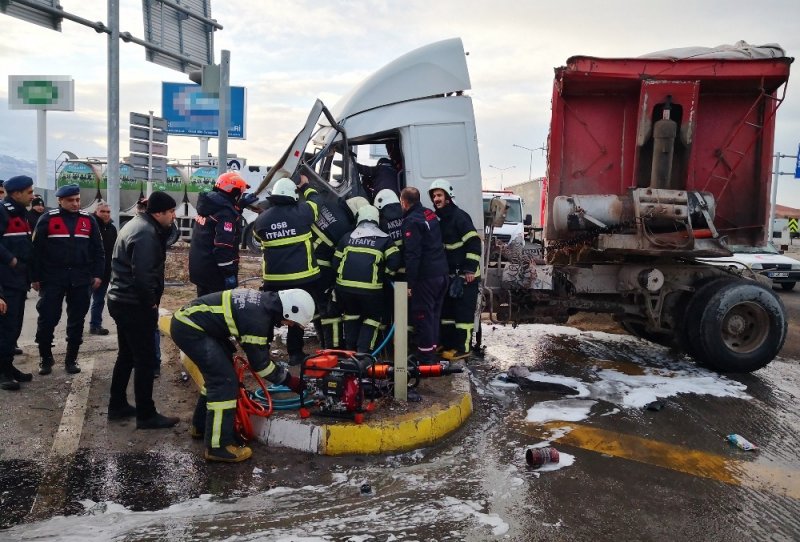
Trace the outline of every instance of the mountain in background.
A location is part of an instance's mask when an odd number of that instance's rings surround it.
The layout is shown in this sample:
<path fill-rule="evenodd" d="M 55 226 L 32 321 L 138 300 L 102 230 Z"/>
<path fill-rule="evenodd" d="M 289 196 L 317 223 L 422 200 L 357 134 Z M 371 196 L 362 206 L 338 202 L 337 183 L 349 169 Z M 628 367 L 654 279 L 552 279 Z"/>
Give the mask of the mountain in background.
<path fill-rule="evenodd" d="M 32 160 L 22 160 L 4 154 L 0 154 L 0 179 L 4 180 L 17 175 L 28 175 L 36 180 L 36 162 Z M 55 173 L 55 162 L 52 160 L 48 160 L 46 169 L 48 176 L 54 177 Z"/>

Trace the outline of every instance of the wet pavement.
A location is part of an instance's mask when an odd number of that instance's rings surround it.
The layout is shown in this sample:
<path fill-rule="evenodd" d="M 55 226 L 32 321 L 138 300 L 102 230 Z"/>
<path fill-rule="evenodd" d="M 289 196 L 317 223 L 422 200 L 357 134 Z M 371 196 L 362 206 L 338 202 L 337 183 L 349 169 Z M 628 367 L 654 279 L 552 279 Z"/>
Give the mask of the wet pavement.
<path fill-rule="evenodd" d="M 239 465 L 207 464 L 182 436 L 142 451 L 134 442 L 129 453 L 88 446 L 86 435 L 76 453 L 0 461 L 0 538 L 4 540 L 448 540 L 563 540 L 610 539 L 795 540 L 800 538 L 800 384 L 795 360 L 780 358 L 755 374 L 727 378 L 700 368 L 658 346 L 632 337 L 596 332 L 581 332 L 565 326 L 485 327 L 486 357 L 470 359 L 474 412 L 467 424 L 436 446 L 396 455 L 369 457 L 323 457 L 256 445 L 253 460 Z M 525 463 L 525 448 L 549 443 L 561 451 L 561 463 L 537 471 Z M 760 447 L 756 452 L 744 452 L 724 441 L 728 433 L 739 433 Z M 518 384 L 497 378 L 513 366 L 526 366 L 530 374 Z M 654 399 L 663 406 L 658 411 L 645 408 Z"/>

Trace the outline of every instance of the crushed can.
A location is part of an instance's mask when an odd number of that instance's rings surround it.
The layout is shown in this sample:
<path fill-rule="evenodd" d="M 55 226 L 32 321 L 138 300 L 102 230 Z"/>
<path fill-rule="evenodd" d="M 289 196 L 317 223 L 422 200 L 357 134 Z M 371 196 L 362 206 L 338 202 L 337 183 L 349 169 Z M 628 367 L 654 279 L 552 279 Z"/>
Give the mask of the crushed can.
<path fill-rule="evenodd" d="M 726 436 L 726 440 L 730 443 L 735 445 L 739 448 L 745 451 L 753 451 L 758 449 L 758 447 L 746 439 L 742 436 L 737 434 L 730 434 Z"/>
<path fill-rule="evenodd" d="M 560 456 L 558 450 L 552 447 L 545 447 L 541 448 L 530 448 L 526 450 L 526 461 L 529 466 L 533 468 L 539 468 L 546 464 L 559 462 Z"/>

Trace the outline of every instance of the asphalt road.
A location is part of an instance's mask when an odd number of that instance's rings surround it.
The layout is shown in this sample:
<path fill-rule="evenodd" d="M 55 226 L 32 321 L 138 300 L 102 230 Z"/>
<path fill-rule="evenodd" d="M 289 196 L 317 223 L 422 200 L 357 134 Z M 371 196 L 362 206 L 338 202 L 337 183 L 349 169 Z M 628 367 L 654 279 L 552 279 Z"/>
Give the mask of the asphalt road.
<path fill-rule="evenodd" d="M 141 539 L 346 540 L 483 540 L 690 539 L 709 540 L 800 540 L 800 419 L 797 333 L 800 292 L 776 291 L 788 309 L 790 336 L 778 359 L 757 373 L 724 378 L 700 369 L 660 347 L 631 337 L 552 326 L 485 329 L 486 356 L 470 360 L 475 410 L 468 424 L 436 446 L 392 456 L 335 458 L 314 456 L 257 445 L 253 459 L 242 465 L 208 465 L 199 457 L 203 446 L 185 434 L 196 391 L 181 379 L 173 348 L 165 339 L 163 375 L 156 386 L 156 404 L 167 413 L 180 415 L 184 421 L 173 431 L 138 432 L 128 423 L 109 424 L 105 418 L 108 384 L 114 357 L 114 337 L 86 336 L 84 372 L 73 379 L 58 366 L 50 377 L 37 377 L 20 392 L 0 394 L 2 442 L 0 446 L 0 522 L 2 539 L 75 540 Z M 533 470 L 525 464 L 525 450 L 547 442 L 562 452 L 558 470 Z M 497 379 L 512 366 L 528 366 L 538 386 L 520 386 Z M 18 363 L 30 371 L 36 365 L 29 321 L 21 345 L 29 355 Z M 747 453 L 724 441 L 729 433 L 741 434 L 761 448 Z M 549 377 L 580 392 L 565 396 L 562 389 L 542 387 Z M 662 409 L 649 411 L 642 401 L 652 393 Z M 30 299 L 27 315 L 36 316 Z"/>

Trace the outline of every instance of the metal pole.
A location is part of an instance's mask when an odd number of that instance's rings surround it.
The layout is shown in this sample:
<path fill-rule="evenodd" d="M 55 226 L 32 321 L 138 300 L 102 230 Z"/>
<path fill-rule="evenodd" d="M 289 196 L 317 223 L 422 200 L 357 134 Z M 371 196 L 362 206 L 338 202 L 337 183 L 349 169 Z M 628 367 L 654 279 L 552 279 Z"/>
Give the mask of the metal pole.
<path fill-rule="evenodd" d="M 40 108 L 37 112 L 37 172 L 36 187 L 44 189 L 54 189 L 54 180 L 52 184 L 47 176 L 46 169 L 46 151 L 47 141 L 46 118 L 46 110 Z"/>
<path fill-rule="evenodd" d="M 153 162 L 152 164 L 153 156 L 153 135 L 154 126 L 153 111 L 150 109 L 149 114 L 148 148 L 148 167 L 147 180 L 146 197 L 149 198 L 153 190 Z"/>
<path fill-rule="evenodd" d="M 776 211 L 777 192 L 779 176 L 780 176 L 780 159 L 784 156 L 780 153 L 776 153 L 774 157 L 775 159 L 773 168 L 773 178 L 771 192 L 770 212 L 767 227 L 767 242 L 771 242 L 774 222 Z"/>
<path fill-rule="evenodd" d="M 199 155 L 200 164 L 207 163 L 208 159 L 208 149 L 209 137 L 199 137 L 200 146 Z"/>
<path fill-rule="evenodd" d="M 118 0 L 108 0 L 107 6 L 108 14 L 108 26 L 110 30 L 108 37 L 108 104 L 107 137 L 108 141 L 107 166 L 107 198 L 111 211 L 112 219 L 119 226 L 120 199 L 119 154 L 119 4 Z"/>
<path fill-rule="evenodd" d="M 407 359 L 408 355 L 407 340 L 408 330 L 407 323 L 408 313 L 407 309 L 408 303 L 408 291 L 406 282 L 395 282 L 394 287 L 394 324 L 395 328 L 394 337 L 394 396 L 395 400 L 407 401 L 407 385 L 408 381 L 407 366 Z"/>
<path fill-rule="evenodd" d="M 219 106 L 219 143 L 218 166 L 218 173 L 221 174 L 227 171 L 227 143 L 229 118 L 230 72 L 230 51 L 226 50 L 221 50 L 220 73 Z"/>

